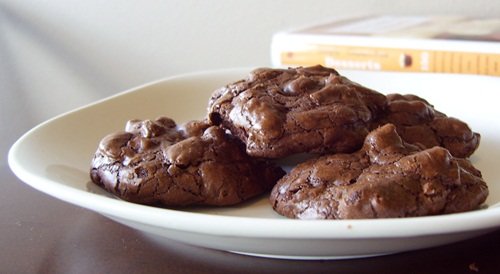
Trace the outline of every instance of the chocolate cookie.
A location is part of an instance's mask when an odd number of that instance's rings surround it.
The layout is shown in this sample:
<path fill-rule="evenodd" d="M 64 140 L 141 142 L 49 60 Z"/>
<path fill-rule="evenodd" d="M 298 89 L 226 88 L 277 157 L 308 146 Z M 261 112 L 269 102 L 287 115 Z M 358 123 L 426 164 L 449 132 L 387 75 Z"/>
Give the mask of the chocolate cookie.
<path fill-rule="evenodd" d="M 92 181 L 112 193 L 125 200 L 138 203 L 168 206 L 209 205 L 222 206 L 235 204 L 270 190 L 275 183 L 284 173 L 283 169 L 265 161 L 251 158 L 247 155 L 241 142 L 218 127 L 209 125 L 205 122 L 191 122 L 179 127 L 173 120 L 163 117 L 156 120 L 132 120 L 127 123 L 125 131 L 109 135 L 101 141 L 93 159 L 90 173 Z"/>
<path fill-rule="evenodd" d="M 488 189 L 479 172 L 468 160 L 451 156 L 447 149 L 438 146 L 424 150 L 403 141 L 397 133 L 394 125 L 388 124 L 371 132 L 366 138 L 362 149 L 352 154 L 335 154 L 313 159 L 298 165 L 287 175 L 280 179 L 271 192 L 270 200 L 273 207 L 278 213 L 291 218 L 310 219 L 346 219 L 403 217 L 433 215 L 467 211 L 478 208 L 485 200 L 488 194 Z"/>
<path fill-rule="evenodd" d="M 304 68 L 276 69 L 265 68 L 254 70 L 246 80 L 239 81 L 216 90 L 209 101 L 208 116 L 211 123 L 225 127 L 246 144 L 247 153 L 252 156 L 278 158 L 301 152 L 323 153 L 328 152 L 351 152 L 359 149 L 373 122 L 385 111 L 387 102 L 384 95 L 359 85 L 342 76 L 333 69 L 317 66 Z"/>
<path fill-rule="evenodd" d="M 374 127 L 388 123 L 395 124 L 399 135 L 407 142 L 421 146 L 423 148 L 430 148 L 436 146 L 441 146 L 449 150 L 453 156 L 462 158 L 469 157 L 478 148 L 480 141 L 480 134 L 471 131 L 467 124 L 457 119 L 449 117 L 438 111 L 427 101 L 415 95 L 388 94 L 387 97 L 387 110 L 380 120 L 374 122 Z"/>

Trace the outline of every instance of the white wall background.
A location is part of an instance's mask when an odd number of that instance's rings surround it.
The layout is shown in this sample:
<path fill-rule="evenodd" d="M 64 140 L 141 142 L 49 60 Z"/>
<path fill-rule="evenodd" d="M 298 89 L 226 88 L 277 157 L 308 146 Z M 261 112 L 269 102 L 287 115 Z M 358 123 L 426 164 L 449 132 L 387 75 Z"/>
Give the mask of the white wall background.
<path fill-rule="evenodd" d="M 20 135 L 33 126 L 55 115 L 123 90 L 155 79 L 179 73 L 225 67 L 256 66 L 270 66 L 269 46 L 272 34 L 277 31 L 316 22 L 322 22 L 331 17 L 363 13 L 383 13 L 424 15 L 433 14 L 455 14 L 477 16 L 500 16 L 500 0 L 439 0 L 435 1 L 371 0 L 326 0 L 308 1 L 224 0 L 214 1 L 192 0 L 159 0 L 141 1 L 111 0 L 107 1 L 91 0 L 0 0 L 0 137 L 2 141 L 0 149 L 0 164 L 5 164 L 6 154 L 9 147 Z"/>

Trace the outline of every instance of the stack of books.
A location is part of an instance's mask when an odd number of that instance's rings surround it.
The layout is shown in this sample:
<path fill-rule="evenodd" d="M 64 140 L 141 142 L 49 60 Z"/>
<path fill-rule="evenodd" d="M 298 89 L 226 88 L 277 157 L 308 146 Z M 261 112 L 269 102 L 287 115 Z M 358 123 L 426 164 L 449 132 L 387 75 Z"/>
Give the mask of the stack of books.
<path fill-rule="evenodd" d="M 295 30 L 277 33 L 273 36 L 271 49 L 273 65 L 277 67 L 304 66 L 319 64 L 340 69 L 442 73 L 456 73 L 500 76 L 500 18 L 469 18 L 458 16 L 403 16 L 381 15 L 367 15 L 357 17 L 337 19 L 323 24 L 315 25 Z"/>

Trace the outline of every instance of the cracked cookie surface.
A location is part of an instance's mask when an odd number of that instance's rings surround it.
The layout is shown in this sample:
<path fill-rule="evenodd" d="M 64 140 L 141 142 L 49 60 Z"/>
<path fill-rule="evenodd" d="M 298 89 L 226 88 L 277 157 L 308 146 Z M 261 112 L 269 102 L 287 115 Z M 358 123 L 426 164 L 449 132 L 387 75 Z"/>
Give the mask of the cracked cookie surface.
<path fill-rule="evenodd" d="M 220 88 L 213 93 L 208 103 L 208 119 L 212 124 L 221 125 L 229 130 L 246 144 L 246 150 L 249 155 L 270 158 L 279 158 L 298 153 L 349 153 L 359 149 L 369 131 L 387 123 L 393 123 L 405 141 L 427 148 L 439 145 L 446 148 L 456 157 L 469 157 L 479 145 L 480 135 L 471 131 L 467 124 L 435 110 L 433 106 L 423 99 L 413 95 L 390 94 L 386 96 L 349 80 L 333 69 L 319 66 L 282 69 L 264 68 L 253 70 L 247 78 Z"/>
<path fill-rule="evenodd" d="M 211 205 L 218 206 L 233 205 L 268 191 L 285 172 L 279 167 L 264 160 L 250 158 L 245 152 L 242 143 L 218 127 L 209 125 L 203 121 L 193 121 L 178 127 L 172 119 L 161 117 L 155 120 L 132 120 L 127 123 L 124 131 L 111 134 L 102 139 L 92 161 L 90 175 L 93 182 L 103 187 L 108 191 L 125 200 L 136 203 L 165 206 Z"/>
<path fill-rule="evenodd" d="M 436 146 L 441 146 L 449 150 L 452 155 L 456 157 L 463 158 L 469 157 L 478 148 L 480 141 L 480 134 L 473 132 L 466 123 L 455 118 L 448 117 L 443 113 L 438 111 L 426 100 L 415 95 L 387 94 L 387 109 L 384 115 L 378 120 L 374 122 L 374 127 L 389 123 L 396 125 L 397 131 L 403 140 L 409 143 L 418 145 L 422 148 L 430 148 Z"/>
<path fill-rule="evenodd" d="M 270 200 L 274 210 L 280 214 L 291 218 L 308 219 L 353 219 L 407 217 L 433 215 L 460 212 L 476 209 L 484 202 L 488 194 L 488 189 L 479 172 L 467 159 L 455 158 L 444 148 L 438 146 L 423 150 L 416 146 L 404 142 L 398 134 L 394 125 L 388 124 L 373 131 L 367 136 L 361 149 L 353 154 L 334 154 L 312 159 L 296 166 L 291 172 L 278 181 L 271 193 Z"/>
<path fill-rule="evenodd" d="M 317 66 L 312 67 L 284 69 L 273 69 L 265 68 L 254 70 L 247 79 L 230 84 L 215 91 L 209 101 L 208 116 L 211 123 L 225 127 L 244 142 L 248 155 L 270 158 L 278 158 L 297 153 L 306 152 L 322 153 L 327 152 L 350 152 L 358 149 L 369 130 L 371 123 L 385 109 L 386 99 L 384 95 L 359 85 L 340 75 L 333 69 Z"/>

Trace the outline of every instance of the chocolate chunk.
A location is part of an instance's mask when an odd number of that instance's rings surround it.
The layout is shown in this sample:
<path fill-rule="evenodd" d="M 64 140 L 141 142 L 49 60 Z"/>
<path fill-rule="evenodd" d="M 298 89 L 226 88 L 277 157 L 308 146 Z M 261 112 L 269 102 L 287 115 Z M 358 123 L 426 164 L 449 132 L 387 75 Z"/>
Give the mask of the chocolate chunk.
<path fill-rule="evenodd" d="M 285 173 L 282 169 L 264 160 L 251 158 L 247 155 L 241 142 L 218 127 L 209 125 L 204 121 L 193 121 L 178 127 L 170 118 L 161 117 L 155 120 L 132 120 L 127 123 L 125 132 L 113 133 L 102 139 L 94 156 L 90 173 L 92 181 L 112 193 L 125 200 L 138 203 L 166 206 L 209 205 L 219 206 L 236 204 L 270 190 L 274 184 Z"/>
<path fill-rule="evenodd" d="M 373 131 L 366 137 L 363 147 L 358 151 L 351 154 L 334 154 L 312 159 L 296 166 L 291 172 L 278 181 L 271 193 L 270 200 L 275 211 L 290 218 L 311 219 L 350 219 L 407 217 L 433 215 L 460 212 L 477 209 L 485 200 L 488 194 L 488 189 L 479 172 L 468 160 L 453 157 L 447 149 L 438 146 L 423 150 L 419 147 L 403 141 L 392 124 L 387 124 Z"/>

